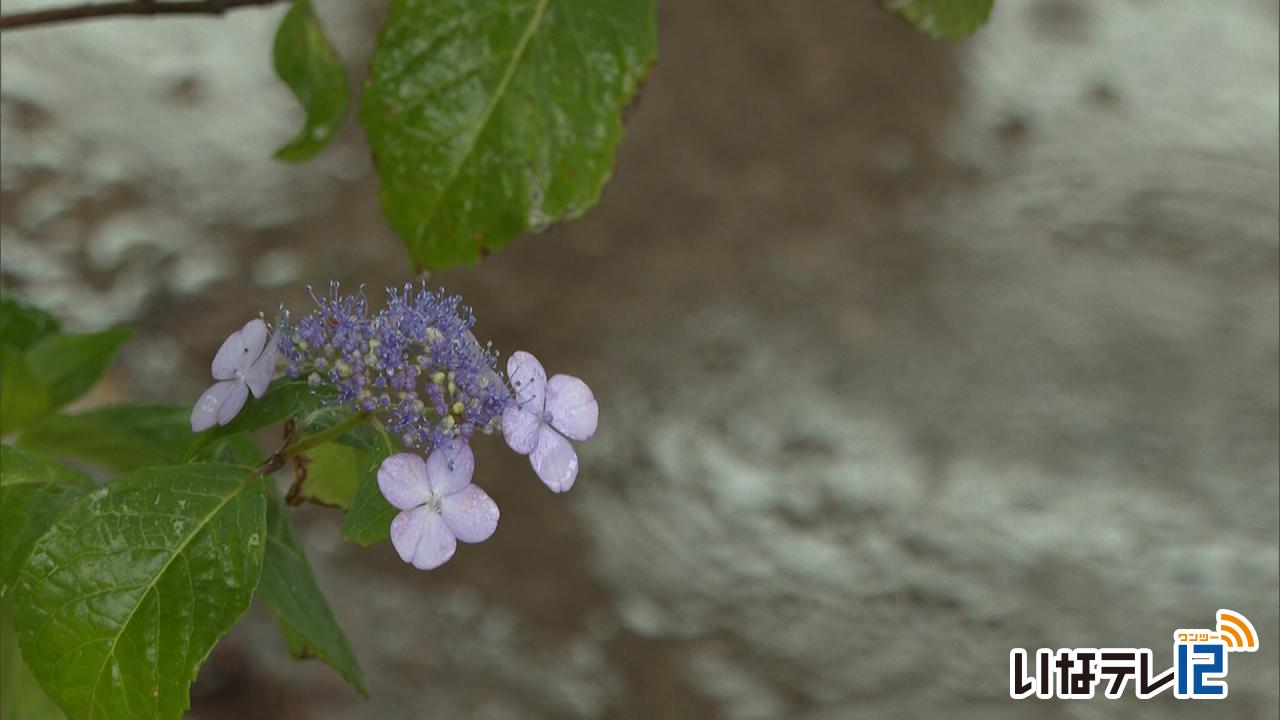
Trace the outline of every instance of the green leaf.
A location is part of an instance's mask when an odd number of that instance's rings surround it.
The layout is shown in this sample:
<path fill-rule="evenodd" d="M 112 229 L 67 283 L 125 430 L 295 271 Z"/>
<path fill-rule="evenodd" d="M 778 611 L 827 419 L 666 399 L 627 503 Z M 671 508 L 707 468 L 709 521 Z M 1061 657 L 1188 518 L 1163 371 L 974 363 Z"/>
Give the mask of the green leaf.
<path fill-rule="evenodd" d="M 52 455 L 75 459 L 112 470 L 125 471 L 147 466 L 178 463 L 191 440 L 190 421 L 191 408 L 187 406 L 161 405 L 122 405 L 102 408 L 74 415 L 56 414 L 39 421 L 24 431 L 18 442 L 18 446 Z"/>
<path fill-rule="evenodd" d="M 379 430 L 375 428 L 375 423 L 364 422 L 351 429 L 333 441 L 339 444 L 359 449 L 375 449 L 383 445 Z M 350 419 L 352 411 L 344 406 L 330 406 L 312 415 L 303 431 L 307 436 L 325 431 Z"/>
<path fill-rule="evenodd" d="M 382 442 L 375 448 L 355 450 L 355 465 L 358 475 L 358 482 L 345 520 L 341 530 L 342 537 L 366 547 L 389 538 L 390 523 L 398 511 L 385 500 L 377 484 L 377 471 L 385 458 L 397 451 L 395 444 L 383 429 L 379 428 Z"/>
<path fill-rule="evenodd" d="M 106 407 L 73 415 L 54 414 L 28 427 L 18 439 L 18 446 L 51 455 L 81 461 L 109 470 L 126 471 L 149 466 L 180 463 L 191 443 L 190 406 L 130 404 Z M 251 438 L 244 434 L 236 434 L 217 439 L 195 456 L 197 460 L 222 461 L 248 465 L 261 461 L 261 452 Z"/>
<path fill-rule="evenodd" d="M 304 415 L 322 406 L 328 398 L 323 392 L 309 387 L 305 381 L 282 379 L 273 383 L 262 398 L 251 398 L 233 421 L 224 426 L 217 426 L 201 433 L 192 441 L 184 455 L 184 460 L 195 458 L 202 451 L 215 441 L 237 434 L 252 432 L 281 422 L 286 418 Z"/>
<path fill-rule="evenodd" d="M 502 248 L 512 237 L 558 220 L 576 218 L 597 202 L 612 169 L 615 149 L 622 136 L 621 110 L 637 90 L 657 54 L 653 0 L 497 0 L 393 0 L 371 61 L 371 78 L 363 96 L 360 113 L 382 181 L 380 196 L 387 219 L 405 242 L 418 269 L 476 261 L 485 251 Z"/>
<path fill-rule="evenodd" d="M 85 476 L 43 456 L 0 444 L 0 596 L 6 595 L 37 539 L 44 534 L 56 518 L 69 504 L 94 487 L 93 483 Z"/>
<path fill-rule="evenodd" d="M 47 336 L 32 345 L 26 352 L 26 363 L 32 374 L 48 392 L 54 407 L 60 407 L 81 396 L 93 386 L 106 370 L 119 347 L 130 337 L 132 331 L 126 328 L 117 328 L 95 333 L 79 334 L 56 334 Z"/>
<path fill-rule="evenodd" d="M 307 113 L 306 124 L 295 138 L 276 152 L 275 157 L 288 162 L 305 161 L 321 151 L 337 134 L 345 123 L 349 100 L 349 92 L 346 74 L 340 59 L 329 43 L 308 0 L 295 0 L 277 30 L 273 53 L 274 65 L 277 75 L 287 84 Z"/>
<path fill-rule="evenodd" d="M 289 654 L 293 658 L 300 661 L 316 656 L 314 649 L 307 639 L 286 623 L 278 622 L 277 624 Z"/>
<path fill-rule="evenodd" d="M 16 720 L 60 720 L 65 717 L 43 691 L 30 673 L 22 659 L 18 649 L 13 618 L 12 598 L 0 599 L 0 718 Z"/>
<path fill-rule="evenodd" d="M 56 333 L 60 330 L 60 324 L 56 317 L 7 293 L 0 292 L 0 343 L 22 351 L 41 338 Z"/>
<path fill-rule="evenodd" d="M 271 492 L 267 511 L 268 537 L 262 576 L 257 595 L 275 616 L 291 653 L 295 658 L 318 657 L 336 670 L 363 695 L 369 695 L 359 665 L 315 578 L 284 504 L 276 492 Z"/>
<path fill-rule="evenodd" d="M 3 361 L 0 371 L 0 436 L 4 436 L 31 423 L 51 411 L 53 403 L 45 389 L 29 368 L 23 355 L 15 348 L 5 345 L 0 345 L 0 357 Z"/>
<path fill-rule="evenodd" d="M 189 686 L 213 646 L 247 608 L 261 573 L 266 534 L 266 503 L 262 480 L 246 467 L 208 464 L 138 470 L 82 498 L 61 515 L 35 545 L 17 580 L 14 593 L 21 651 L 34 677 L 70 718 L 149 719 L 180 718 L 189 705 Z"/>
<path fill-rule="evenodd" d="M 315 503 L 349 509 L 361 477 L 359 455 L 363 452 L 347 445 L 332 442 L 320 445 L 306 452 L 308 461 L 306 479 L 302 486 L 302 497 Z"/>
<path fill-rule="evenodd" d="M 38 341 L 59 332 L 60 323 L 54 316 L 9 294 L 0 289 L 0 435 L 6 435 L 49 412 L 53 407 L 53 402 L 48 393 L 25 360 L 25 351 Z"/>
<path fill-rule="evenodd" d="M 0 289 L 0 435 L 6 435 L 52 410 L 52 400 L 26 364 L 24 357 L 25 350 L 39 340 L 59 331 L 60 323 L 54 316 L 7 293 Z"/>
<path fill-rule="evenodd" d="M 258 466 L 266 459 L 266 455 L 253 437 L 245 433 L 240 433 L 221 438 L 217 440 L 197 454 L 194 459 L 199 462 L 221 463 L 234 464 L 245 466 Z"/>
<path fill-rule="evenodd" d="M 969 36 L 987 21 L 993 6 L 993 0 L 883 0 L 884 7 L 911 23 L 921 32 L 931 37 L 943 39 L 959 39 Z"/>

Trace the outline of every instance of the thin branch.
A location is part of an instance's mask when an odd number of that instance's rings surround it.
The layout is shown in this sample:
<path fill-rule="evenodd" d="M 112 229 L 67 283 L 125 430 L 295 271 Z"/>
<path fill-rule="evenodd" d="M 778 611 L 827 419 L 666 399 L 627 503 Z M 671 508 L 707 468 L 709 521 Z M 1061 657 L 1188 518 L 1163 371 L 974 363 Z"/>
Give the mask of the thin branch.
<path fill-rule="evenodd" d="M 88 4 L 14 13 L 0 16 L 0 31 L 90 19 L 125 16 L 180 15 L 220 15 L 234 8 L 275 4 L 282 0 L 190 0 L 182 2 L 174 2 L 159 0 L 127 0 L 129 1 Z"/>

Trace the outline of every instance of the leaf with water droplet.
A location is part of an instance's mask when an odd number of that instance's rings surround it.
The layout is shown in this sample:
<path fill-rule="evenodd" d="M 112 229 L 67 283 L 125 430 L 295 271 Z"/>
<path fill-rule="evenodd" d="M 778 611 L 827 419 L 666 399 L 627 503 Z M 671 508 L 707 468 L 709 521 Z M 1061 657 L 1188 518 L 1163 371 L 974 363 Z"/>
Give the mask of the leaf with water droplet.
<path fill-rule="evenodd" d="M 346 73 L 339 57 L 330 44 L 309 0 L 294 0 L 277 30 L 273 54 L 276 73 L 290 88 L 307 113 L 306 123 L 294 139 L 276 152 L 275 157 L 288 162 L 300 162 L 311 158 L 325 148 L 345 123 L 349 101 L 349 91 Z"/>
<path fill-rule="evenodd" d="M 249 468 L 235 465 L 193 464 L 137 470 L 81 498 L 69 507 L 35 544 L 14 588 L 19 643 L 32 675 L 70 718 L 179 719 L 189 706 L 189 686 L 210 650 L 249 605 L 262 569 L 262 544 L 250 545 L 249 539 L 266 533 L 266 504 L 262 480 Z"/>
<path fill-rule="evenodd" d="M 417 269 L 477 261 L 484 252 L 499 249 L 517 235 L 579 214 L 596 203 L 612 171 L 615 150 L 622 137 L 621 111 L 637 91 L 656 56 L 653 0 L 556 0 L 498 0 L 482 3 L 453 0 L 393 0 L 373 57 L 360 112 L 382 182 L 380 196 L 387 219 L 404 240 Z"/>

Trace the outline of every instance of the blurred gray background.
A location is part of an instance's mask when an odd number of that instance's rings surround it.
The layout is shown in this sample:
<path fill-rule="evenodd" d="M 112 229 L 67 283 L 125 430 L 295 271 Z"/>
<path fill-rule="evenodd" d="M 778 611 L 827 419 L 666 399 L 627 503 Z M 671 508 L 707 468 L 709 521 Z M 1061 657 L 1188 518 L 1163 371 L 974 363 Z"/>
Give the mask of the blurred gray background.
<path fill-rule="evenodd" d="M 660 61 L 632 112 L 612 184 L 587 218 L 518 241 L 480 264 L 433 276 L 477 309 L 480 336 L 589 380 L 602 403 L 601 430 L 582 450 L 584 471 L 568 496 L 553 496 L 499 440 L 480 445 L 478 480 L 504 511 L 497 535 L 429 574 L 407 568 L 386 543 L 366 551 L 338 541 L 339 512 L 308 506 L 295 515 L 370 682 L 365 702 L 324 665 L 291 663 L 267 615 L 252 611 L 207 665 L 194 692 L 195 718 L 1014 718 L 1277 718 L 1280 643 L 1278 383 L 1278 13 L 1274 1 L 998 0 L 991 23 L 962 44 L 927 41 L 868 1 L 679 0 L 659 7 Z M 112 21 L 3 35 L 0 95 L 0 248 L 4 283 L 87 329 L 127 321 L 141 334 L 91 401 L 195 399 L 219 341 L 252 313 L 305 304 L 304 285 L 335 279 L 376 288 L 409 280 L 406 254 L 380 218 L 367 148 L 356 125 L 317 161 L 293 168 L 268 157 L 300 125 L 300 112 L 269 68 L 270 41 L 283 6 L 210 20 Z M 1208 626 L 1219 606 L 1243 611 L 1261 632 L 1261 651 L 1232 658 L 1228 701 L 1009 701 L 1007 665 L 1010 647 L 1147 646 L 1167 668 L 1174 628 Z M 331 0 L 317 6 L 356 78 L 360 78 L 384 7 Z"/>

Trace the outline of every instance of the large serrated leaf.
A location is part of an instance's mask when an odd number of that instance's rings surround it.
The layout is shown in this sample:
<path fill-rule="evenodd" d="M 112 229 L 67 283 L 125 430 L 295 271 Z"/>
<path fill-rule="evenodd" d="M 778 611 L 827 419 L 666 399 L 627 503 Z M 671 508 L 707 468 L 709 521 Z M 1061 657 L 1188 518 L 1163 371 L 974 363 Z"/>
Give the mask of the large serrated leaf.
<path fill-rule="evenodd" d="M 268 541 L 258 596 L 274 614 L 294 658 L 318 657 L 336 670 L 362 694 L 368 694 L 360 667 L 315 578 L 282 500 L 273 491 L 269 497 L 268 516 Z"/>
<path fill-rule="evenodd" d="M 308 0 L 295 0 L 278 28 L 273 49 L 273 59 L 276 73 L 290 88 L 307 113 L 306 122 L 296 137 L 276 152 L 274 157 L 289 162 L 299 162 L 307 160 L 322 150 L 342 128 L 347 114 L 349 95 L 346 73 L 339 57 L 329 43 L 323 29 Z"/>
<path fill-rule="evenodd" d="M 0 444 L 0 595 L 4 597 L 35 542 L 67 506 L 94 487 L 87 477 L 46 457 Z"/>
<path fill-rule="evenodd" d="M 515 236 L 557 220 L 575 218 L 596 203 L 611 172 L 616 147 L 622 136 L 621 110 L 637 90 L 656 55 L 654 7 L 651 0 L 394 0 L 378 42 L 360 112 L 382 181 L 380 195 L 385 214 L 406 243 L 416 268 L 439 267 L 477 260 L 484 251 L 501 248 Z"/>
<path fill-rule="evenodd" d="M 262 479 L 241 465 L 191 465 L 139 470 L 85 496 L 61 515 L 46 534 L 38 540 L 18 577 L 14 593 L 21 651 L 33 676 L 71 719 L 179 719 L 189 706 L 189 686 L 210 650 L 248 606 L 261 573 L 266 534 L 266 503 Z"/>

